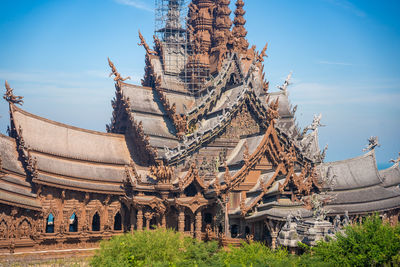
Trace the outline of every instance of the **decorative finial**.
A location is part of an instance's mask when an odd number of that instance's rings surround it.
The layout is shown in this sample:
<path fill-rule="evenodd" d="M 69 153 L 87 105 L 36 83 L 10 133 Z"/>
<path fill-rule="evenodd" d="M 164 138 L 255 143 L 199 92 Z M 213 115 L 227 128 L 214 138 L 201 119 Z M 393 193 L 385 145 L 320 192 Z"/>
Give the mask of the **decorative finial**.
<path fill-rule="evenodd" d="M 323 150 L 321 154 L 321 161 L 324 161 L 326 157 L 326 154 L 328 149 L 328 145 L 327 143 Z"/>
<path fill-rule="evenodd" d="M 287 92 L 287 89 L 290 84 L 292 84 L 291 81 L 291 79 L 293 72 L 290 72 L 285 81 L 283 85 L 279 86 L 277 86 L 278 89 L 284 92 Z"/>
<path fill-rule="evenodd" d="M 124 78 L 122 78 L 120 74 L 118 72 L 115 66 L 112 61 L 108 58 L 108 62 L 110 67 L 112 71 L 109 76 L 110 78 L 113 74 L 115 76 L 114 79 L 114 81 L 118 83 L 122 81 L 124 81 L 132 78 L 128 77 Z"/>
<path fill-rule="evenodd" d="M 138 34 L 139 32 L 139 37 L 141 42 L 137 44 L 140 46 L 143 46 L 145 49 L 147 54 L 154 55 L 155 55 L 158 53 L 151 49 L 150 48 L 144 38 L 139 29 Z"/>
<path fill-rule="evenodd" d="M 259 54 L 257 59 L 259 62 L 263 62 L 264 61 L 264 57 L 268 57 L 266 53 L 268 47 L 268 43 L 266 43 L 265 47 L 263 49 L 260 54 Z"/>
<path fill-rule="evenodd" d="M 381 146 L 378 141 L 378 136 L 371 136 L 368 140 L 368 144 L 365 148 L 364 150 L 363 148 L 364 153 L 366 151 L 370 151 L 376 149 L 374 148 L 379 147 Z"/>
<path fill-rule="evenodd" d="M 3 97 L 6 101 L 10 103 L 22 105 L 24 103 L 23 98 L 22 96 L 16 96 L 13 94 L 13 90 L 8 83 L 6 79 L 5 84 L 6 92 Z"/>
<path fill-rule="evenodd" d="M 396 160 L 392 159 L 388 162 L 393 163 L 395 164 L 400 162 L 400 152 L 397 154 L 399 155 L 397 159 Z"/>
<path fill-rule="evenodd" d="M 319 127 L 325 127 L 326 125 L 321 124 L 322 114 L 318 114 L 320 115 L 314 115 L 314 118 L 312 124 L 306 127 L 303 131 L 302 136 L 304 136 L 309 130 L 314 131 Z"/>

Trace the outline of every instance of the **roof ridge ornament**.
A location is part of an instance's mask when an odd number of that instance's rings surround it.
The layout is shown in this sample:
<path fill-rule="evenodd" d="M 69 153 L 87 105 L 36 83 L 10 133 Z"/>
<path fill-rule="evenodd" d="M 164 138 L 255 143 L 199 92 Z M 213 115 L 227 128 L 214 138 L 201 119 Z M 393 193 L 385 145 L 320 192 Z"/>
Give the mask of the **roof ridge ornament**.
<path fill-rule="evenodd" d="M 283 84 L 284 85 L 278 85 L 277 88 L 285 93 L 287 92 L 287 90 L 288 86 L 292 84 L 291 80 L 293 73 L 293 71 L 291 71 L 288 75 Z"/>
<path fill-rule="evenodd" d="M 140 31 L 139 29 L 138 34 L 139 32 L 139 37 L 141 42 L 137 44 L 140 46 L 143 46 L 145 49 L 147 54 L 152 55 L 157 55 L 157 52 L 151 49 L 150 49 L 149 45 L 148 45 Z"/>
<path fill-rule="evenodd" d="M 392 159 L 389 161 L 390 163 L 397 164 L 400 162 L 400 151 L 398 154 L 398 158 L 396 160 Z"/>
<path fill-rule="evenodd" d="M 310 130 L 313 131 L 317 130 L 318 127 L 326 127 L 326 125 L 322 124 L 321 123 L 322 115 L 321 113 L 318 115 L 314 115 L 314 117 L 313 121 L 310 126 L 305 127 L 302 133 L 302 137 L 304 137 L 306 133 Z"/>
<path fill-rule="evenodd" d="M 371 136 L 368 140 L 368 145 L 366 145 L 366 147 L 362 150 L 363 152 L 370 151 L 374 150 L 376 147 L 380 147 L 382 145 L 380 145 L 378 140 L 378 136 Z"/>
<path fill-rule="evenodd" d="M 13 92 L 13 88 L 11 88 L 7 80 L 6 79 L 5 84 L 6 91 L 3 97 L 6 101 L 10 103 L 22 105 L 24 103 L 23 98 L 22 96 L 15 96 Z"/>
<path fill-rule="evenodd" d="M 122 78 L 120 74 L 117 70 L 115 66 L 112 61 L 108 57 L 108 62 L 110 67 L 112 71 L 109 76 L 110 78 L 113 74 L 115 76 L 114 79 L 115 82 L 119 84 L 122 80 L 122 82 L 126 80 L 131 79 L 131 77 Z"/>

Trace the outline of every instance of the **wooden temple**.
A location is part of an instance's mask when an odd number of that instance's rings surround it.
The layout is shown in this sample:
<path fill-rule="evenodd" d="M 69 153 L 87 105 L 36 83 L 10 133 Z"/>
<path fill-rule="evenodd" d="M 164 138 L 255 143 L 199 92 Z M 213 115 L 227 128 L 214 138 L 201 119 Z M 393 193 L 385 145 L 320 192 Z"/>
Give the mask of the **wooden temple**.
<path fill-rule="evenodd" d="M 316 116 L 312 124 L 303 130 L 296 125 L 295 116 L 296 108 L 291 105 L 288 92 L 290 75 L 277 92 L 270 92 L 263 70 L 267 46 L 259 51 L 246 40 L 244 0 L 237 0 L 233 22 L 230 17 L 229 0 L 193 0 L 188 7 L 188 19 L 185 31 L 177 29 L 164 38 L 187 38 L 189 49 L 178 49 L 173 53 L 180 63 L 171 67 L 166 62 L 172 51 L 163 38 L 154 37 L 154 47 L 150 48 L 140 33 L 140 45 L 145 48 L 145 73 L 141 86 L 128 83 L 118 72 L 113 63 L 109 60 L 115 83 L 115 97 L 112 101 L 113 115 L 105 133 L 82 129 L 52 121 L 29 113 L 21 108 L 22 97 L 15 96 L 7 82 L 4 98 L 10 105 L 10 119 L 9 136 L 0 135 L 0 253 L 23 251 L 97 247 L 99 240 L 118 234 L 157 227 L 170 228 L 202 240 L 219 239 L 227 243 L 249 238 L 265 242 L 273 247 L 277 245 L 278 234 L 291 213 L 306 219 L 315 216 L 312 201 L 315 195 L 325 195 L 326 217 L 332 221 L 336 217 L 348 216 L 350 220 L 357 220 L 377 211 L 394 224 L 398 223 L 400 206 L 400 172 L 398 159 L 388 170 L 378 171 L 373 148 L 360 157 L 341 161 L 324 163 L 326 150 L 320 151 L 318 140 L 318 129 L 322 117 Z M 170 0 L 171 14 L 178 0 Z"/>

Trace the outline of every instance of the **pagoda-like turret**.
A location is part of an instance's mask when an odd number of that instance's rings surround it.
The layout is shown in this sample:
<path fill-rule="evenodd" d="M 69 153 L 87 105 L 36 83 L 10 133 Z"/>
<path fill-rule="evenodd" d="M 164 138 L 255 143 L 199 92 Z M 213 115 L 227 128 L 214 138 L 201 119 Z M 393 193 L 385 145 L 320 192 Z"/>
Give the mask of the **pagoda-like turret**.
<path fill-rule="evenodd" d="M 245 18 L 244 20 L 245 10 L 243 9 L 244 5 L 244 4 L 243 0 L 237 0 L 236 4 L 235 4 L 237 8 L 236 9 L 234 13 L 235 13 L 234 25 L 232 32 L 234 39 L 234 48 L 237 52 L 242 53 L 246 53 L 249 45 L 248 41 L 246 39 L 247 32 L 244 26 L 246 22 Z"/>

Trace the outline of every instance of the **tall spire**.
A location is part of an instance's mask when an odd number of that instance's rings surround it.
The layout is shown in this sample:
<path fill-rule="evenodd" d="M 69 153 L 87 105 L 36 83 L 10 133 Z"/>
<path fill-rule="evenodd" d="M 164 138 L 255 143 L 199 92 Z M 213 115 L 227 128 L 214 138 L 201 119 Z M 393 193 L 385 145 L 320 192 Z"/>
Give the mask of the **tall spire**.
<path fill-rule="evenodd" d="M 249 45 L 248 41 L 246 39 L 247 32 L 244 26 L 246 22 L 245 18 L 244 20 L 245 10 L 243 9 L 244 5 L 244 4 L 243 0 L 237 0 L 235 5 L 236 5 L 234 24 L 235 25 L 232 31 L 234 39 L 234 49 L 240 53 L 246 53 Z"/>
<path fill-rule="evenodd" d="M 232 35 L 230 31 L 232 24 L 230 17 L 231 11 L 229 7 L 230 3 L 230 0 L 217 0 L 216 3 L 215 15 L 214 24 L 214 29 L 212 38 L 211 61 L 211 68 L 212 72 L 218 71 L 220 69 L 222 61 L 224 58 L 226 53 L 232 45 Z"/>
<path fill-rule="evenodd" d="M 212 0 L 193 0 L 189 7 L 188 22 L 187 29 L 192 49 L 192 54 L 189 58 L 188 67 L 192 89 L 196 90 L 205 80 L 208 77 L 210 69 L 210 64 L 209 57 L 211 46 L 211 36 L 213 20 L 213 16 L 215 6 Z"/>

